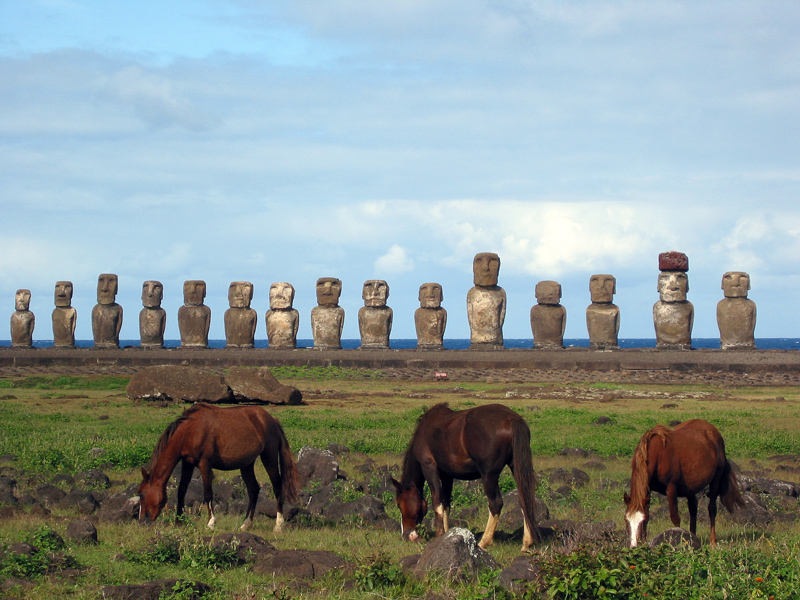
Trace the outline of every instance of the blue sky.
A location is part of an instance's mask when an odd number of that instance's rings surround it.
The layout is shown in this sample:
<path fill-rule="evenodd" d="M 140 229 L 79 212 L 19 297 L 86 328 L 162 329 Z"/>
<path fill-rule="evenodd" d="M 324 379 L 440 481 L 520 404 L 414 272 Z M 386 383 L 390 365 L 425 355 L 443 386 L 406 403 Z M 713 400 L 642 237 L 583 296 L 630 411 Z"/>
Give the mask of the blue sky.
<path fill-rule="evenodd" d="M 315 280 L 326 275 L 342 278 L 346 338 L 356 338 L 362 283 L 369 279 L 387 279 L 394 316 L 393 338 L 414 337 L 413 317 L 420 283 L 441 282 L 449 317 L 446 338 L 468 338 L 465 303 L 474 253 L 491 250 L 501 256 L 500 284 L 508 294 L 506 338 L 531 338 L 529 315 L 536 281 L 557 279 L 563 286 L 568 338 L 584 338 L 589 276 L 596 272 L 616 275 L 622 337 L 653 337 L 652 306 L 657 299 L 658 253 L 670 250 L 687 252 L 695 337 L 718 337 L 715 315 L 722 273 L 735 269 L 749 272 L 759 313 L 756 337 L 800 337 L 800 158 L 800 4 L 794 1 L 749 2 L 421 1 L 152 1 L 0 0 L 0 212 L 0 292 L 11 315 L 15 289 L 31 288 L 37 323 L 34 339 L 50 339 L 54 281 L 73 280 L 79 339 L 91 339 L 90 315 L 99 273 L 118 273 L 125 317 L 122 338 L 137 339 L 142 281 L 155 278 L 164 284 L 169 338 L 177 338 L 177 312 L 186 278 L 207 281 L 213 338 L 224 338 L 222 320 L 230 281 L 252 280 L 262 340 L 270 283 L 287 280 L 295 286 L 301 338 L 309 338 Z"/>

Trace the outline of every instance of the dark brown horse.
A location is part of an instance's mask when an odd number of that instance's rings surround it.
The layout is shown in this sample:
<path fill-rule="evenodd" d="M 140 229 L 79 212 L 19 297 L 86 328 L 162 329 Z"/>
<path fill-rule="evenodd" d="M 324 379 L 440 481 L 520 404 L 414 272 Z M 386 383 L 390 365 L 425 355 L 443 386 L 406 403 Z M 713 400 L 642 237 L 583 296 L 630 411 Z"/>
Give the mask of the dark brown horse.
<path fill-rule="evenodd" d="M 539 539 L 534 510 L 535 496 L 535 474 L 532 464 L 529 429 L 524 419 L 512 410 L 502 405 L 492 404 L 455 412 L 445 404 L 438 404 L 420 416 L 404 458 L 401 481 L 392 480 L 396 489 L 396 501 L 402 515 L 401 530 L 404 539 L 415 540 L 419 537 L 415 530 L 428 511 L 424 495 L 424 485 L 426 480 L 431 491 L 436 523 L 436 536 L 442 535 L 447 530 L 453 483 L 454 479 L 463 480 L 481 480 L 488 500 L 490 515 L 479 545 L 484 548 L 492 544 L 503 502 L 498 482 L 501 471 L 508 464 L 516 481 L 524 519 L 523 551 L 527 551 L 535 538 Z"/>
<path fill-rule="evenodd" d="M 744 505 L 735 476 L 726 457 L 724 441 L 718 430 L 707 421 L 696 419 L 680 424 L 671 430 L 662 425 L 657 425 L 644 434 L 636 448 L 632 462 L 631 493 L 623 495 L 627 507 L 625 517 L 630 547 L 634 547 L 641 541 L 646 541 L 647 527 L 649 516 L 650 492 L 655 491 L 667 497 L 672 522 L 677 528 L 680 524 L 677 501 L 678 497 L 687 497 L 690 517 L 690 531 L 696 535 L 696 526 L 698 502 L 696 494 L 707 488 L 711 547 L 716 545 L 715 525 L 718 496 L 729 512 Z"/>
<path fill-rule="evenodd" d="M 270 479 L 277 502 L 276 532 L 280 531 L 284 522 L 283 513 L 284 502 L 294 502 L 297 498 L 297 475 L 294 458 L 282 428 L 278 422 L 259 406 L 220 407 L 198 402 L 187 410 L 176 420 L 168 426 L 158 441 L 147 468 L 142 469 L 143 478 L 139 488 L 140 507 L 139 522 L 144 523 L 154 522 L 167 502 L 166 487 L 167 481 L 178 461 L 182 462 L 182 472 L 178 488 L 176 520 L 183 514 L 185 495 L 195 467 L 199 468 L 204 486 L 204 499 L 209 515 L 208 528 L 214 528 L 215 520 L 212 505 L 212 469 L 229 470 L 239 469 L 247 488 L 249 503 L 242 530 L 247 529 L 252 523 L 260 487 L 254 474 L 255 460 L 260 457 Z"/>

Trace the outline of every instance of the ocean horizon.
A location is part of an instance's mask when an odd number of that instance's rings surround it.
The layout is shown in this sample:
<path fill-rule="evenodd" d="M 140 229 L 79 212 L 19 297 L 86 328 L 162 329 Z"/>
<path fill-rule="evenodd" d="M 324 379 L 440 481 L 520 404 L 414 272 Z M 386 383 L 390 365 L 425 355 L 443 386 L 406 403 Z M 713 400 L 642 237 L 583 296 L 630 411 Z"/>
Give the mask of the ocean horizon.
<path fill-rule="evenodd" d="M 756 338 L 756 348 L 762 350 L 800 350 L 800 338 Z M 619 342 L 620 348 L 656 348 L 656 338 L 620 338 Z M 720 349 L 719 338 L 692 338 L 693 349 Z M 503 346 L 508 349 L 529 349 L 533 347 L 533 338 L 521 338 L 519 339 L 506 339 Z M 470 347 L 470 339 L 444 339 L 444 345 L 446 350 L 462 350 Z M 390 339 L 390 349 L 416 349 L 417 339 Z M 564 347 L 589 347 L 589 339 L 564 339 Z M 342 339 L 342 349 L 358 349 L 361 344 L 360 339 Z M 33 343 L 34 348 L 47 348 L 53 346 L 53 340 L 38 340 Z M 140 347 L 140 340 L 120 340 L 120 347 Z M 297 339 L 298 348 L 313 348 L 313 339 Z M 226 344 L 224 339 L 209 340 L 209 348 L 224 348 Z M 76 340 L 76 346 L 82 348 L 90 348 L 94 345 L 93 340 Z M 165 348 L 176 348 L 180 346 L 180 340 L 165 340 Z M 255 339 L 255 348 L 268 348 L 267 339 Z M 0 340 L 0 347 L 11 347 L 11 340 Z"/>

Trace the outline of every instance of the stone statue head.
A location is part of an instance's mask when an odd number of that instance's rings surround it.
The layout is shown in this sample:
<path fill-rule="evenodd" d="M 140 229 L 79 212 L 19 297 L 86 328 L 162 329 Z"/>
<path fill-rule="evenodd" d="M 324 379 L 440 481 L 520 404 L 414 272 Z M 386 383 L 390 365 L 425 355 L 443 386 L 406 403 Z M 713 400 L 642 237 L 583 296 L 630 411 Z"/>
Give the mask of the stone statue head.
<path fill-rule="evenodd" d="M 338 278 L 328 277 L 318 278 L 316 285 L 316 289 L 317 303 L 321 306 L 327 306 L 334 307 L 338 305 L 342 287 L 342 283 Z"/>
<path fill-rule="evenodd" d="M 144 282 L 143 282 L 141 299 L 144 307 L 149 308 L 160 308 L 163 297 L 163 287 L 160 281 L 149 280 Z"/>
<path fill-rule="evenodd" d="M 98 276 L 97 291 L 97 304 L 114 304 L 118 288 L 118 278 L 116 274 L 102 274 Z"/>
<path fill-rule="evenodd" d="M 749 275 L 745 272 L 731 271 L 733 272 L 727 272 L 723 275 L 721 287 L 724 292 L 724 296 L 728 298 L 747 297 L 750 286 L 750 280 Z"/>
<path fill-rule="evenodd" d="M 442 286 L 437 283 L 423 283 L 419 289 L 419 300 L 421 308 L 439 308 L 443 300 L 443 293 Z"/>
<path fill-rule="evenodd" d="M 20 289 L 16 291 L 15 298 L 15 311 L 25 311 L 29 310 L 29 306 L 30 302 L 31 294 L 30 290 L 26 289 Z"/>
<path fill-rule="evenodd" d="M 55 285 L 54 301 L 56 307 L 70 307 L 73 293 L 73 286 L 72 282 L 66 281 L 58 281 Z"/>
<path fill-rule="evenodd" d="M 236 281 L 229 284 L 228 296 L 229 306 L 232 308 L 249 308 L 253 297 L 253 292 L 254 292 L 252 283 L 245 281 Z"/>
<path fill-rule="evenodd" d="M 687 300 L 687 293 L 689 290 L 688 277 L 684 271 L 663 271 L 659 274 L 658 285 L 658 289 L 661 302 L 682 302 Z"/>
<path fill-rule="evenodd" d="M 500 264 L 500 257 L 495 253 L 483 252 L 475 255 L 473 262 L 474 285 L 483 286 L 496 286 L 498 283 L 498 279 Z"/>
<path fill-rule="evenodd" d="M 269 297 L 270 309 L 288 309 L 292 307 L 295 294 L 295 290 L 291 284 L 287 282 L 276 282 L 271 284 L 269 292 Z"/>
<path fill-rule="evenodd" d="M 389 293 L 389 287 L 386 281 L 382 280 L 368 280 L 363 284 L 362 293 L 362 297 L 365 306 L 374 307 L 385 306 Z"/>
<path fill-rule="evenodd" d="M 553 281 L 539 281 L 535 288 L 535 295 L 538 303 L 553 305 L 559 304 L 562 293 L 561 285 L 557 282 Z"/>
<path fill-rule="evenodd" d="M 183 290 L 184 296 L 184 304 L 190 306 L 202 306 L 206 295 L 206 285 L 204 281 L 200 280 L 188 280 L 184 282 Z"/>
<path fill-rule="evenodd" d="M 592 303 L 612 303 L 614 294 L 616 293 L 616 280 L 612 275 L 606 274 L 593 274 L 590 279 L 589 287 Z"/>

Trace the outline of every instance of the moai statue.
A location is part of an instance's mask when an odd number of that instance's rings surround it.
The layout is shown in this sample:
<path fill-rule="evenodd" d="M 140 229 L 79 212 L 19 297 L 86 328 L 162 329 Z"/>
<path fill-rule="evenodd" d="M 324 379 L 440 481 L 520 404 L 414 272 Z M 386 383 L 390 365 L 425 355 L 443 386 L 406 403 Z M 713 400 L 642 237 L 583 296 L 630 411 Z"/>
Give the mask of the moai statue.
<path fill-rule="evenodd" d="M 317 306 L 311 310 L 311 325 L 315 349 L 341 349 L 341 337 L 344 323 L 345 311 L 338 305 L 342 284 L 338 278 L 324 277 L 317 280 L 316 284 Z"/>
<path fill-rule="evenodd" d="M 166 323 L 166 312 L 161 306 L 163 295 L 163 287 L 161 282 L 153 280 L 143 282 L 141 298 L 143 307 L 139 314 L 140 347 L 145 348 L 164 348 L 164 335 Z"/>
<path fill-rule="evenodd" d="M 229 307 L 224 314 L 224 322 L 227 348 L 253 348 L 257 322 L 257 312 L 250 307 L 253 296 L 253 284 L 245 281 L 237 281 L 230 284 L 228 294 Z"/>
<path fill-rule="evenodd" d="M 616 280 L 611 274 L 596 274 L 591 276 L 589 286 L 592 304 L 586 308 L 586 319 L 590 343 L 589 348 L 596 350 L 618 349 L 618 335 L 620 323 L 620 311 L 618 306 L 613 303 L 613 297 L 616 292 Z"/>
<path fill-rule="evenodd" d="M 385 304 L 389 294 L 389 286 L 385 280 L 369 280 L 364 283 L 362 291 L 362 297 L 365 305 L 358 310 L 358 322 L 362 349 L 388 349 L 393 317 L 393 310 Z"/>
<path fill-rule="evenodd" d="M 71 302 L 73 293 L 73 284 L 68 281 L 58 281 L 55 285 L 54 299 L 55 303 L 55 308 L 52 314 L 52 321 L 54 341 L 54 347 L 75 347 L 75 330 L 77 318 L 77 311 L 71 306 Z"/>
<path fill-rule="evenodd" d="M 425 350 L 439 350 L 444 349 L 443 339 L 447 320 L 447 312 L 441 305 L 443 298 L 442 286 L 437 283 L 423 283 L 419 289 L 419 297 L 420 307 L 416 309 L 414 317 L 417 337 L 417 348 Z"/>
<path fill-rule="evenodd" d="M 119 348 L 119 336 L 123 319 L 123 308 L 114 301 L 118 290 L 118 278 L 116 274 L 102 274 L 98 277 L 97 290 L 97 302 L 92 311 L 92 328 L 95 348 Z"/>
<path fill-rule="evenodd" d="M 474 285 L 469 291 L 467 297 L 467 313 L 470 330 L 471 349 L 502 348 L 504 343 L 502 329 L 505 317 L 506 307 L 506 295 L 505 290 L 497 285 L 500 265 L 500 257 L 494 253 L 484 252 L 475 255 L 473 263 Z"/>
<path fill-rule="evenodd" d="M 658 281 L 658 288 L 660 300 L 654 304 L 653 315 L 656 335 L 657 349 L 691 349 L 691 336 L 694 314 L 693 305 L 686 298 L 689 288 L 687 272 L 688 268 L 688 257 L 682 252 L 666 252 L 659 255 L 659 268 L 661 272 Z"/>
<path fill-rule="evenodd" d="M 299 323 L 299 312 L 292 307 L 295 294 L 295 290 L 291 284 L 286 282 L 277 282 L 270 285 L 269 296 L 270 307 L 265 316 L 268 341 L 269 348 L 279 349 L 294 349 L 297 345 L 297 335 Z"/>
<path fill-rule="evenodd" d="M 566 322 L 566 309 L 560 302 L 562 292 L 561 285 L 554 281 L 539 281 L 535 288 L 537 304 L 533 306 L 530 312 L 530 318 L 534 344 L 534 348 L 548 349 L 563 348 L 563 339 Z"/>
<path fill-rule="evenodd" d="M 26 289 L 20 289 L 16 291 L 15 300 L 15 313 L 12 314 L 10 322 L 11 340 L 12 347 L 31 347 L 33 343 L 32 339 L 35 323 L 35 316 L 29 309 L 31 294 L 30 290 Z"/>
<path fill-rule="evenodd" d="M 184 296 L 184 305 L 178 308 L 178 323 L 181 341 L 181 347 L 188 348 L 207 348 L 211 317 L 211 309 L 203 304 L 206 293 L 206 283 L 201 280 L 186 280 L 183 288 Z"/>
<path fill-rule="evenodd" d="M 722 350 L 733 349 L 755 349 L 755 342 L 754 333 L 756 321 L 756 304 L 747 297 L 750 286 L 750 279 L 748 273 L 735 271 L 725 273 L 722 279 L 722 288 L 725 298 L 717 304 L 717 321 L 720 333 L 720 342 Z"/>

